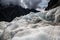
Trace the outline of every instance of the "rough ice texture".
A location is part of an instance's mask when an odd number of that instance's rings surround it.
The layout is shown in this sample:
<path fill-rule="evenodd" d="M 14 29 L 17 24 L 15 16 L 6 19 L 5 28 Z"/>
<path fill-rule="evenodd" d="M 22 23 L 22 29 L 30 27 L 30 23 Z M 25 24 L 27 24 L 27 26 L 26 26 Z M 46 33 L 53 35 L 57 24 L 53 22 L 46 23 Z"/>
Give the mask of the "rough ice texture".
<path fill-rule="evenodd" d="M 1 38 L 1 40 L 60 40 L 60 25 L 58 24 L 58 25 L 53 24 L 55 23 L 55 20 L 58 21 L 59 19 L 56 19 L 52 21 L 52 18 L 55 18 L 56 17 L 56 18 L 60 18 L 58 17 L 60 15 L 60 7 L 58 7 L 48 11 L 45 11 L 45 12 L 38 12 L 38 13 L 33 13 L 32 11 L 31 13 L 27 14 L 28 15 L 20 16 L 20 17 L 17 17 L 12 22 L 0 22 L 0 29 L 1 31 L 0 31 L 0 38 Z M 53 16 L 53 13 L 55 16 Z M 52 22 L 50 23 L 50 22 Z M 56 15 L 55 14 L 56 14 Z M 59 15 L 58 14 L 59 14 Z M 51 16 L 52 16 L 52 17 Z M 57 17 L 56 16 L 57 16 Z M 52 24 L 51 24 L 52 23 Z"/>
<path fill-rule="evenodd" d="M 34 9 L 38 8 L 43 9 L 47 7 L 48 6 L 48 2 L 51 0 L 1 0 L 1 3 L 4 5 L 10 5 L 10 4 L 22 6 L 23 8 L 27 8 L 32 9 L 33 8 Z"/>

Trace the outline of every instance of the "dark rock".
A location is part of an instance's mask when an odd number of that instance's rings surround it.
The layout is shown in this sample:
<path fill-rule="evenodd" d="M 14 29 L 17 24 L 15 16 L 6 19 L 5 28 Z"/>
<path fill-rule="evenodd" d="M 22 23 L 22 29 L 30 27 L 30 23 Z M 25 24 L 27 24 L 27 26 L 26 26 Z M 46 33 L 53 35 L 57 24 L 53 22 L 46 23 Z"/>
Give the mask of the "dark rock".
<path fill-rule="evenodd" d="M 19 17 L 20 16 L 25 15 L 31 12 L 39 12 L 33 9 L 29 10 L 30 9 L 25 9 L 20 6 L 16 5 L 12 5 L 12 4 L 6 7 L 7 6 L 2 6 L 0 3 L 0 21 L 8 21 L 8 22 L 12 21 L 15 17 Z"/>
<path fill-rule="evenodd" d="M 60 6 L 60 0 L 50 0 L 49 4 L 48 2 L 48 7 L 45 9 L 48 10 L 54 8 L 58 6 Z"/>

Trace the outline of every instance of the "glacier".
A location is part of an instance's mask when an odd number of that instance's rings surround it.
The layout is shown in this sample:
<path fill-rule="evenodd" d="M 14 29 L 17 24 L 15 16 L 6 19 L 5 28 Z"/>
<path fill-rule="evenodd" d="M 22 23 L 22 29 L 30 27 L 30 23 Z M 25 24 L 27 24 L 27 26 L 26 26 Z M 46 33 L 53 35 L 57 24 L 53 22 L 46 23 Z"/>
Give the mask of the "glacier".
<path fill-rule="evenodd" d="M 57 7 L 51 10 L 47 11 L 34 13 L 32 12 L 26 15 L 18 17 L 16 17 L 13 21 L 9 22 L 1 21 L 0 24 L 0 40 L 60 40 L 60 23 L 57 22 L 58 21 L 60 17 L 59 18 L 60 13 L 60 6 L 58 7 Z M 54 17 L 58 18 L 57 20 L 55 19 L 56 20 L 57 24 L 53 21 L 55 20 L 52 21 L 52 18 L 54 19 Z M 54 13 L 55 16 L 53 16 Z M 56 16 L 57 13 L 57 17 Z M 51 20 L 49 20 L 50 18 Z M 42 14 L 42 15 L 41 16 L 41 14 Z M 52 17 L 51 17 L 51 16 L 52 16 Z"/>

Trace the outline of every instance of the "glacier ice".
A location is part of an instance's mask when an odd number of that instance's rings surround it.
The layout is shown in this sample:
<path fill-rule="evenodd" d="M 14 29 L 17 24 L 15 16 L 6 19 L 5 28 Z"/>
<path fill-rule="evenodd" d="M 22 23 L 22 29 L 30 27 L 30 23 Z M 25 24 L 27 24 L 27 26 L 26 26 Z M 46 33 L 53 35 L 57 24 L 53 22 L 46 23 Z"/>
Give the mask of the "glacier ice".
<path fill-rule="evenodd" d="M 59 13 L 60 11 L 59 10 L 60 10 L 60 7 L 54 8 L 54 9 L 44 12 L 33 13 L 33 12 L 29 13 L 29 14 L 23 16 L 17 17 L 13 21 L 10 22 L 0 22 L 0 38 L 1 40 L 60 40 L 60 24 L 56 25 L 55 24 L 49 24 L 49 21 L 51 21 L 51 20 L 47 20 L 48 18 L 47 19 L 43 17 L 48 17 L 48 14 L 49 14 L 49 17 L 51 17 L 51 14 L 52 16 L 55 17 L 56 15 L 55 14 L 57 14 L 58 13 L 59 15 L 56 16 L 59 16 L 60 14 Z M 55 16 L 52 15 L 53 13 Z M 46 20 L 45 22 L 44 20 Z M 47 23 L 46 21 L 48 21 Z M 54 23 L 53 21 L 52 23 Z M 42 14 L 42 15 L 39 14 Z M 59 17 L 56 17 L 59 18 Z M 56 12 L 58 12 L 56 13 Z M 44 15 L 44 14 L 46 14 Z M 43 19 L 45 19 L 43 20 Z M 58 21 L 58 19 L 57 20 Z M 42 15 L 43 15 L 43 16 Z M 41 20 L 42 19 L 42 20 Z"/>

